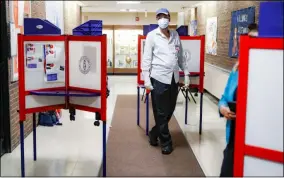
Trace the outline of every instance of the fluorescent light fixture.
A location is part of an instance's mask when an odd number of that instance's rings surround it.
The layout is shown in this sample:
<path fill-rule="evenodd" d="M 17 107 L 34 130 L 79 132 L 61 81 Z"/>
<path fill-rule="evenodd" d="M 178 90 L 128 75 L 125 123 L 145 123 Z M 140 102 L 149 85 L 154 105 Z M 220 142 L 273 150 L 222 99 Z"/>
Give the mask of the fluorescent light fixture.
<path fill-rule="evenodd" d="M 137 9 L 120 9 L 121 12 L 137 12 Z"/>
<path fill-rule="evenodd" d="M 117 4 L 139 4 L 142 2 L 138 1 L 117 1 Z"/>

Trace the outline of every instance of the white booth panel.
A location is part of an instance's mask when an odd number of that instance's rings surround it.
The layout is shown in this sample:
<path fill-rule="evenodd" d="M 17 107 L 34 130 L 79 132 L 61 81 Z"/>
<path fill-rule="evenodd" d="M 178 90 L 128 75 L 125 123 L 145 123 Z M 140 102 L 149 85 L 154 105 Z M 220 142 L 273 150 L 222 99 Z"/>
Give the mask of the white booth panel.
<path fill-rule="evenodd" d="M 266 160 L 248 156 L 245 156 L 244 161 L 244 172 L 243 176 L 265 176 L 269 177 L 276 176 L 283 177 L 283 164 Z"/>
<path fill-rule="evenodd" d="M 270 50 L 252 49 L 249 53 L 249 64 L 248 81 L 247 102 L 246 125 L 246 137 L 245 144 L 255 146 L 279 151 L 283 151 L 283 50 Z"/>
<path fill-rule="evenodd" d="M 95 108 L 101 108 L 101 97 L 70 97 L 69 100 L 70 104 L 74 104 L 84 106 Z"/>
<path fill-rule="evenodd" d="M 101 42 L 96 42 L 76 41 L 70 41 L 69 44 L 69 72 L 70 86 L 73 87 L 77 87 L 97 90 L 101 90 Z"/>
<path fill-rule="evenodd" d="M 64 42 L 57 42 L 51 41 L 39 42 L 29 41 L 24 43 L 24 47 L 25 53 L 24 51 L 25 74 L 25 90 L 33 90 L 49 88 L 61 87 L 65 87 L 65 60 L 66 62 L 65 53 L 65 47 Z M 47 74 L 53 74 L 57 76 L 55 80 L 51 81 L 47 81 Z M 49 50 L 47 47 L 44 48 L 45 45 L 53 45 L 53 48 Z M 31 48 L 27 45 L 33 45 Z M 44 54 L 48 52 L 50 54 Z"/>
<path fill-rule="evenodd" d="M 140 60 L 140 66 L 142 70 L 142 62 L 143 58 L 144 48 L 146 41 L 146 39 L 142 39 L 141 42 L 141 53 L 140 51 L 141 55 L 140 53 L 141 59 L 140 57 L 141 62 Z M 144 80 L 144 78 L 142 72 L 140 74 L 141 80 L 145 81 Z"/>
<path fill-rule="evenodd" d="M 28 95 L 30 96 L 26 96 L 26 107 L 27 109 L 40 107 L 56 105 L 65 104 L 65 97 L 63 96 L 42 96 Z"/>
<path fill-rule="evenodd" d="M 187 61 L 188 69 L 189 72 L 200 72 L 200 58 L 201 58 L 200 54 L 201 42 L 200 40 L 181 40 L 182 45 L 183 49 L 183 53 L 184 57 Z"/>

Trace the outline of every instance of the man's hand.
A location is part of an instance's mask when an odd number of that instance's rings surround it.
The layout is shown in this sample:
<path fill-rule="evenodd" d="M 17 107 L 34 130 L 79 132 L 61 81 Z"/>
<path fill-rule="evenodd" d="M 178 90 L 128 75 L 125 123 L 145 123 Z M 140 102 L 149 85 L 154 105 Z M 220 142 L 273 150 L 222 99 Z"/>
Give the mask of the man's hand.
<path fill-rule="evenodd" d="M 145 81 L 144 85 L 146 89 L 150 91 L 154 89 L 149 78 L 147 79 L 145 79 Z"/>
<path fill-rule="evenodd" d="M 187 88 L 188 88 L 190 84 L 190 80 L 188 75 L 185 75 L 184 78 L 184 87 Z"/>
<path fill-rule="evenodd" d="M 236 118 L 236 114 L 235 113 L 230 111 L 229 107 L 223 106 L 221 106 L 220 111 L 222 115 L 224 115 L 225 118 L 229 120 L 234 120 Z"/>

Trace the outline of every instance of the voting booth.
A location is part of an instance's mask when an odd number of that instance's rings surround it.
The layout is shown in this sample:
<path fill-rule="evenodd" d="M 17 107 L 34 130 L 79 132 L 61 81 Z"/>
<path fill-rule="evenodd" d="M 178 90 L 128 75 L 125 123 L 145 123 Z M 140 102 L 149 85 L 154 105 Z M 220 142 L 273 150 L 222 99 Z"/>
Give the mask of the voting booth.
<path fill-rule="evenodd" d="M 95 113 L 100 114 L 101 121 L 103 122 L 103 156 L 104 176 L 105 174 L 106 131 L 106 99 L 107 85 L 106 72 L 107 68 L 106 61 L 106 36 L 80 36 L 58 35 L 26 35 L 18 34 L 18 41 L 19 67 L 19 114 L 21 142 L 21 164 L 22 176 L 25 176 L 24 141 L 24 123 L 26 119 L 26 114 L 42 112 L 58 109 L 65 109 L 72 108 Z M 34 123 L 34 160 L 36 160 L 36 127 Z"/>
<path fill-rule="evenodd" d="M 239 74 L 239 79 L 237 101 L 237 110 L 235 136 L 234 171 L 234 176 L 240 177 L 247 176 L 279 176 L 283 177 L 283 52 L 284 38 L 264 38 L 262 37 L 256 38 L 245 36 L 241 36 L 240 41 Z"/>
<path fill-rule="evenodd" d="M 189 88 L 196 88 L 200 94 L 200 110 L 199 133 L 202 134 L 202 110 L 203 104 L 204 78 L 204 70 L 205 40 L 205 36 L 193 36 L 195 37 L 187 36 L 180 36 L 181 41 L 183 49 L 183 57 L 187 60 L 187 64 L 191 82 Z M 140 88 L 144 88 L 144 80 L 142 72 L 142 63 L 145 43 L 146 41 L 146 36 L 138 35 L 138 57 L 137 80 L 137 126 L 140 122 Z M 146 134 L 149 130 L 149 102 L 149 96 L 147 91 L 145 100 L 146 104 Z M 188 101 L 189 97 L 188 96 L 189 91 L 186 88 L 185 93 L 186 102 L 185 113 L 185 124 L 187 124 L 187 115 Z M 184 77 L 184 72 L 180 71 L 180 78 Z M 183 84 L 180 87 L 181 90 Z"/>

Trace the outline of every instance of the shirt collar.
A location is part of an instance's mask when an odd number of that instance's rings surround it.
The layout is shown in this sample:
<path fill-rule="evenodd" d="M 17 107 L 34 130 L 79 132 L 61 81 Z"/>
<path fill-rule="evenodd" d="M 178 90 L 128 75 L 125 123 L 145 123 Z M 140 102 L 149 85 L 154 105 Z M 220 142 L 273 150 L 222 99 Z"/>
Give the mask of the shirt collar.
<path fill-rule="evenodd" d="M 160 35 L 165 38 L 167 37 L 162 33 L 160 28 L 158 26 L 155 30 L 155 31 L 157 35 Z M 171 30 L 169 30 L 170 35 L 170 39 L 171 38 L 173 34 Z"/>

